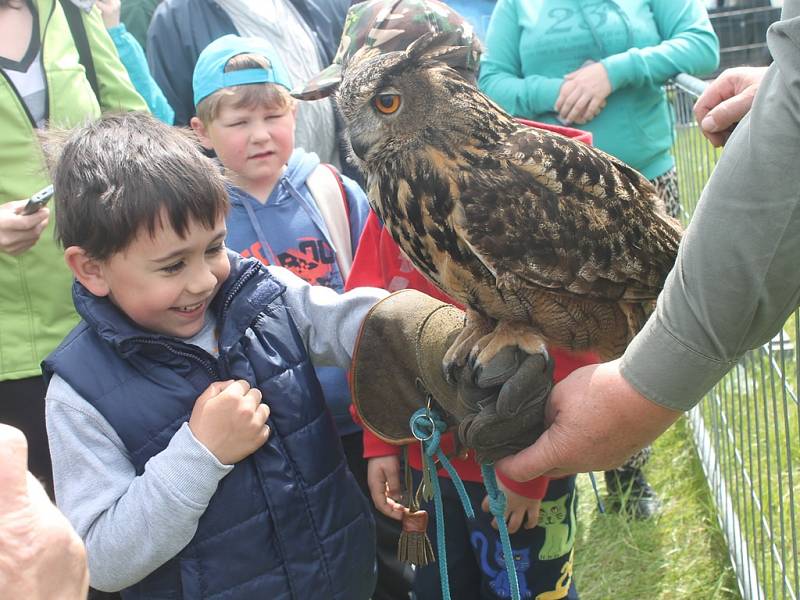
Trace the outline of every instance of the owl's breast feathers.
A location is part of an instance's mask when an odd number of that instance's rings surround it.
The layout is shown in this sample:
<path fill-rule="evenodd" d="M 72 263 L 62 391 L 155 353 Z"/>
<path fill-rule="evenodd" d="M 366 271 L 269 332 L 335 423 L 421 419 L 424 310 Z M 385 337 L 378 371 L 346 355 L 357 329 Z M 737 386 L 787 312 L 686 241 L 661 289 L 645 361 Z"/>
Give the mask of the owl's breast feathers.
<path fill-rule="evenodd" d="M 600 151 L 560 135 L 515 125 L 498 135 L 472 140 L 460 148 L 443 148 L 429 144 L 377 175 L 370 197 L 378 213 L 398 243 L 421 270 L 450 293 L 468 303 L 478 286 L 493 285 L 531 286 L 602 301 L 646 301 L 656 298 L 674 261 L 680 237 L 680 224 L 666 215 L 656 191 L 644 177 L 620 161 Z"/>

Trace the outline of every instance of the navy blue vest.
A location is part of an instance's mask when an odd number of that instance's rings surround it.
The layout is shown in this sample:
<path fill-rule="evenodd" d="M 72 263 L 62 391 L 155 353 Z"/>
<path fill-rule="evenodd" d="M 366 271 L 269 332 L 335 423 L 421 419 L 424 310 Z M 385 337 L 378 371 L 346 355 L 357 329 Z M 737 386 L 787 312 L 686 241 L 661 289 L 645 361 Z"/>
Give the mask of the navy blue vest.
<path fill-rule="evenodd" d="M 231 255 L 232 273 L 210 307 L 217 314 L 220 352 L 218 360 L 196 346 L 140 329 L 105 298 L 97 298 L 76 282 L 73 292 L 76 307 L 83 320 L 43 364 L 46 378 L 56 372 L 105 417 L 124 442 L 139 475 L 149 458 L 162 451 L 182 424 L 188 420 L 195 401 L 212 381 L 242 378 L 260 389 L 271 410 L 269 442 L 251 456 L 239 462 L 222 481 L 201 519 L 196 534 L 185 549 L 138 584 L 123 591 L 123 598 L 237 598 L 366 600 L 374 590 L 374 527 L 367 504 L 345 463 L 339 439 L 302 340 L 282 298 L 283 288 L 258 262 Z"/>

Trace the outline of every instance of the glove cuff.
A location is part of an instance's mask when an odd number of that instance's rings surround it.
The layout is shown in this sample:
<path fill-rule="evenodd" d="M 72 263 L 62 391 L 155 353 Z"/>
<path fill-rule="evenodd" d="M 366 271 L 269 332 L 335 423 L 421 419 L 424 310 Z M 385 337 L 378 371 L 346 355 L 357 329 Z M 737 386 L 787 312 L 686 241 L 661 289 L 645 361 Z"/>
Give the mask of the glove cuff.
<path fill-rule="evenodd" d="M 446 382 L 442 369 L 442 360 L 453 339 L 464 326 L 464 313 L 456 308 L 415 290 L 401 290 L 376 303 L 366 316 L 356 342 L 350 375 L 353 404 L 365 426 L 381 440 L 395 445 L 415 442 L 409 427 L 409 419 L 416 410 L 427 405 L 426 392 L 430 394 L 450 427 L 456 424 L 458 414 L 464 410 L 459 407 L 455 388 Z"/>

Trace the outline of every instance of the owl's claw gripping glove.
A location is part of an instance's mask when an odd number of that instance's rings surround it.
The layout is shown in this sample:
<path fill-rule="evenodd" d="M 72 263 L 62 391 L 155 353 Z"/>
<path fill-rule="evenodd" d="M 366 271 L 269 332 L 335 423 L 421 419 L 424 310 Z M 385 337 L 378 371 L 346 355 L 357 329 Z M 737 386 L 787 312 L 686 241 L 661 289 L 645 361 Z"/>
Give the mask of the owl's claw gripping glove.
<path fill-rule="evenodd" d="M 542 355 L 528 355 L 515 348 L 505 349 L 477 371 L 469 365 L 459 372 L 455 385 L 448 384 L 443 373 L 442 360 L 450 345 L 465 324 L 463 311 L 414 290 L 405 290 L 388 296 L 373 307 L 365 319 L 356 344 L 351 371 L 351 382 L 353 402 L 365 426 L 381 439 L 394 445 L 416 442 L 409 428 L 409 420 L 413 413 L 430 402 L 440 413 L 450 428 L 457 428 L 461 444 L 475 450 L 479 462 L 491 462 L 533 444 L 543 430 L 544 405 L 552 385 L 552 361 Z"/>

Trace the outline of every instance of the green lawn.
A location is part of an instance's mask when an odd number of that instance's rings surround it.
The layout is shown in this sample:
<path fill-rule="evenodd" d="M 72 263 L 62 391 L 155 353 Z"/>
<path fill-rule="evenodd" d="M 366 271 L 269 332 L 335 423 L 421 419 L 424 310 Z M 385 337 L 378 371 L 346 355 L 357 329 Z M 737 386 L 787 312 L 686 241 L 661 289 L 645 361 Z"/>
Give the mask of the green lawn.
<path fill-rule="evenodd" d="M 723 538 L 716 520 L 705 479 L 691 441 L 688 427 L 683 419 L 656 442 L 653 455 L 646 469 L 649 480 L 664 502 L 664 510 L 659 518 L 648 521 L 630 521 L 618 514 L 599 514 L 588 476 L 579 476 L 579 509 L 575 561 L 576 584 L 582 600 L 682 600 L 686 599 L 719 600 L 732 600 L 740 597 Z M 601 494 L 605 498 L 602 474 L 597 473 Z"/>

